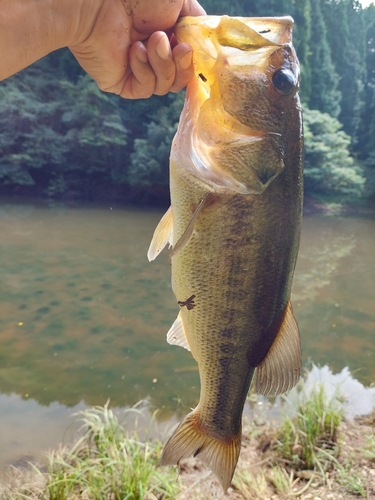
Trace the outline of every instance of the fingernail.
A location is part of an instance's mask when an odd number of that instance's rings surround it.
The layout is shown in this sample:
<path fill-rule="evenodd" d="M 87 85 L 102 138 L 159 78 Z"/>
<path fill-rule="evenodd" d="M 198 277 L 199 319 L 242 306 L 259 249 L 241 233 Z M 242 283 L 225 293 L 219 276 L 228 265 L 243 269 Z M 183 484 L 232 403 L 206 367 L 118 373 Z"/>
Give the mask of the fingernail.
<path fill-rule="evenodd" d="M 143 63 L 147 63 L 148 61 L 148 57 L 146 47 L 140 42 L 137 49 L 136 54 L 137 58 Z"/>
<path fill-rule="evenodd" d="M 166 35 L 163 35 L 156 48 L 156 52 L 159 57 L 164 60 L 167 59 L 170 53 L 170 46 L 169 41 Z"/>
<path fill-rule="evenodd" d="M 183 70 L 187 70 L 191 66 L 192 60 L 192 51 L 190 51 L 182 57 L 179 61 L 179 67 Z"/>

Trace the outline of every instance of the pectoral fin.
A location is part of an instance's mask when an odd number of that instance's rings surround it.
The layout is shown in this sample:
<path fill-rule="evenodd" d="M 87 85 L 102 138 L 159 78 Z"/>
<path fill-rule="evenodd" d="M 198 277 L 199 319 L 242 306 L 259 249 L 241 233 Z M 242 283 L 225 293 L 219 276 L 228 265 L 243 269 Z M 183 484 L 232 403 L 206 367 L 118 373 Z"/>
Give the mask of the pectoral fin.
<path fill-rule="evenodd" d="M 268 396 L 275 396 L 291 390 L 297 383 L 300 377 L 301 365 L 301 353 L 300 336 L 297 324 L 293 314 L 290 301 L 287 306 L 283 322 L 279 331 L 266 357 L 258 366 L 255 373 L 255 389 L 257 393 Z"/>
<path fill-rule="evenodd" d="M 163 250 L 167 243 L 172 244 L 173 226 L 172 207 L 170 206 L 166 213 L 163 216 L 155 229 L 149 249 L 147 255 L 149 261 L 153 261 L 159 254 Z"/>
<path fill-rule="evenodd" d="M 196 222 L 199 215 L 203 208 L 211 204 L 215 198 L 215 196 L 212 192 L 208 192 L 202 199 L 195 210 L 186 228 L 182 235 L 174 246 L 170 256 L 172 258 L 184 248 L 189 242 L 193 234 Z"/>
<path fill-rule="evenodd" d="M 172 345 L 180 346 L 190 351 L 190 349 L 182 321 L 181 314 L 180 312 L 175 321 L 170 329 L 167 334 L 167 342 Z"/>

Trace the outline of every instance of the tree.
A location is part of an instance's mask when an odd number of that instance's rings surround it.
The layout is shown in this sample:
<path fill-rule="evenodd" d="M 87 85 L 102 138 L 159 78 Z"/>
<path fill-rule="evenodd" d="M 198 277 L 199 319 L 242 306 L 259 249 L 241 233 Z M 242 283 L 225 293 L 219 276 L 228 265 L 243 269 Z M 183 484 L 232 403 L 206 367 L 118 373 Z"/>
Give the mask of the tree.
<path fill-rule="evenodd" d="M 338 89 L 342 96 L 340 103 L 341 110 L 338 119 L 343 125 L 344 130 L 355 139 L 360 120 L 361 100 L 361 96 L 364 84 L 365 72 L 364 50 L 365 42 L 365 31 L 359 9 L 358 5 L 353 5 L 353 0 L 332 0 L 323 4 L 324 8 L 323 10 L 325 19 L 329 19 L 329 29 L 327 29 L 327 39 L 331 49 L 331 53 L 335 55 L 333 61 L 338 78 Z"/>
<path fill-rule="evenodd" d="M 358 142 L 356 150 L 361 159 L 372 158 L 371 164 L 375 164 L 375 5 L 371 5 L 363 11 L 363 21 L 365 25 L 366 41 L 367 50 L 366 57 L 366 73 L 367 77 L 365 82 L 364 97 L 364 105 L 362 110 Z"/>
<path fill-rule="evenodd" d="M 293 11 L 293 15 L 295 22 L 293 37 L 293 42 L 297 53 L 301 68 L 301 88 L 300 93 L 302 102 L 309 102 L 311 93 L 311 69 L 309 60 L 310 56 L 311 21 L 311 9 L 310 0 L 296 0 Z"/>
<path fill-rule="evenodd" d="M 167 185 L 168 179 L 169 150 L 180 112 L 183 97 L 165 96 L 136 101 L 121 99 L 116 96 L 100 92 L 95 83 L 85 75 L 70 52 L 64 48 L 51 54 L 28 69 L 0 84 L 0 185 L 36 185 L 52 196 L 75 190 L 78 196 L 86 196 L 105 185 L 119 184 L 137 186 Z M 366 172 L 369 178 L 374 177 L 375 157 L 375 5 L 363 9 L 357 0 L 218 0 L 201 0 L 209 14 L 244 16 L 291 15 L 295 20 L 293 39 L 301 65 L 301 99 L 308 107 L 338 118 L 352 138 L 351 147 L 358 159 L 370 167 Z M 307 145 L 311 139 L 312 149 L 307 149 L 307 188 L 318 189 L 311 168 L 318 168 L 318 161 L 327 162 L 325 169 L 329 172 L 327 147 L 330 143 L 342 153 L 341 160 L 330 158 L 337 163 L 349 157 L 349 163 L 341 163 L 359 172 L 348 152 L 349 143 L 347 135 L 330 122 L 328 129 L 336 128 L 339 144 L 310 132 L 307 124 Z"/>
<path fill-rule="evenodd" d="M 84 179 L 86 190 L 90 192 L 90 186 L 113 181 L 119 169 L 127 169 L 126 150 L 128 132 L 122 120 L 118 104 L 118 97 L 101 92 L 94 81 L 86 75 L 79 79 L 76 85 L 69 82 L 63 82 L 61 86 L 65 89 L 67 99 L 70 104 L 69 108 L 60 117 L 66 131 L 64 138 L 69 152 L 66 156 L 66 162 L 60 165 L 59 174 L 67 177 L 75 186 L 79 185 L 79 179 Z"/>
<path fill-rule="evenodd" d="M 233 0 L 232 2 L 228 2 L 228 0 L 201 0 L 200 2 L 208 14 L 209 15 L 222 15 L 241 16 L 245 16 L 249 17 L 257 15 L 257 9 L 255 0 Z"/>
<path fill-rule="evenodd" d="M 363 192 L 365 181 L 362 169 L 355 162 L 349 152 L 350 138 L 342 129 L 342 124 L 328 114 L 305 108 L 304 113 L 305 143 L 305 166 L 304 173 L 306 191 L 326 194 L 359 195 Z"/>
<path fill-rule="evenodd" d="M 43 61 L 0 84 L 0 178 L 3 184 L 42 184 L 49 194 L 59 195 L 70 188 L 79 188 L 81 195 L 85 193 L 93 182 L 111 181 L 111 170 L 123 162 L 127 131 L 122 122 L 116 102 L 116 97 L 101 92 L 95 83 L 86 75 L 79 78 L 76 84 L 64 79 L 57 78 L 53 71 L 45 72 Z"/>
<path fill-rule="evenodd" d="M 311 28 L 310 51 L 311 53 L 309 61 L 311 69 L 311 92 L 309 102 L 309 107 L 331 115 L 335 117 L 339 116 L 340 110 L 341 94 L 337 89 L 339 77 L 335 70 L 332 60 L 330 48 L 327 39 L 327 29 L 324 20 L 322 9 L 322 4 L 324 0 L 314 0 L 311 4 Z"/>
<path fill-rule="evenodd" d="M 62 135 L 53 125 L 56 121 L 59 105 L 56 99 L 51 99 L 51 91 L 54 81 L 48 74 L 39 82 L 42 82 L 40 96 L 36 89 L 38 85 L 38 78 L 33 67 L 27 72 L 3 82 L 0 87 L 0 178 L 3 184 L 34 185 L 35 181 L 32 172 L 41 168 L 46 162 L 52 168 L 63 163 L 67 152 L 67 148 Z"/>
<path fill-rule="evenodd" d="M 169 96 L 170 105 L 159 108 L 156 113 L 152 116 L 151 121 L 147 126 L 147 133 L 145 138 L 137 138 L 134 142 L 134 151 L 131 156 L 131 162 L 129 168 L 127 181 L 130 185 L 137 186 L 148 186 L 154 184 L 165 185 L 169 185 L 169 157 L 172 140 L 177 129 L 178 119 L 182 106 L 183 100 L 181 95 L 175 97 Z"/>

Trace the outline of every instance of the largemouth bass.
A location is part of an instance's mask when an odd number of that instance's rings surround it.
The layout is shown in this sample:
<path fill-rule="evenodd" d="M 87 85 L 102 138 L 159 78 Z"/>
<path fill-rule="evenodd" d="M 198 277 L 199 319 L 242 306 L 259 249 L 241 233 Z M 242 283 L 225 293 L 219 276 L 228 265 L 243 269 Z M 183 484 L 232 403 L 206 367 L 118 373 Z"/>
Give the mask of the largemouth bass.
<path fill-rule="evenodd" d="M 175 32 L 179 41 L 190 43 L 194 50 L 195 77 L 188 85 L 185 104 L 171 150 L 170 171 L 171 207 L 156 228 L 148 255 L 152 261 L 168 242 L 174 246 L 171 255 L 173 291 L 180 307 L 179 316 L 166 336 L 169 342 L 189 349 L 199 366 L 201 390 L 198 406 L 181 423 L 164 448 L 160 464 L 178 464 L 182 458 L 194 455 L 214 471 L 226 491 L 231 482 L 240 452 L 242 411 L 252 379 L 259 394 L 276 395 L 291 389 L 299 380 L 301 361 L 300 336 L 290 303 L 290 292 L 299 243 L 302 197 L 302 128 L 299 96 L 299 64 L 291 42 L 293 20 L 289 18 L 238 18 L 206 16 L 195 18 L 182 18 Z"/>

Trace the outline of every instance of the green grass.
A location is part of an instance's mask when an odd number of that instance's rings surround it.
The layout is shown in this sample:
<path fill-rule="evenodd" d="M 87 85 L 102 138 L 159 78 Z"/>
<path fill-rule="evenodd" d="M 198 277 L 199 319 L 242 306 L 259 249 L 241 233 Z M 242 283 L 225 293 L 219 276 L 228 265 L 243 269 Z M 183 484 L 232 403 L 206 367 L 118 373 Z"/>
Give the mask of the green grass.
<path fill-rule="evenodd" d="M 154 499 L 172 499 L 179 488 L 174 473 L 170 470 L 156 468 L 158 458 L 160 454 L 160 446 L 149 442 L 144 443 L 139 440 L 137 435 L 128 436 L 112 411 L 107 407 L 97 407 L 80 413 L 79 415 L 83 422 L 84 435 L 71 449 L 67 449 L 51 454 L 48 468 L 49 476 L 47 487 L 49 492 L 50 500 L 63 500 L 74 497 L 91 499 L 135 500 L 147 498 Z"/>
<path fill-rule="evenodd" d="M 328 398 L 322 384 L 316 384 L 313 389 L 307 392 L 301 389 L 298 395 L 297 406 L 291 415 L 284 415 L 278 435 L 277 453 L 285 462 L 296 470 L 307 469 L 316 470 L 322 473 L 332 467 L 339 454 L 338 433 L 339 426 L 343 419 L 343 409 L 338 395 L 332 398 Z"/>
<path fill-rule="evenodd" d="M 290 493 L 292 484 L 288 484 L 288 470 L 293 478 L 293 471 L 309 470 L 314 471 L 309 484 L 315 476 L 324 482 L 329 478 L 328 471 L 332 472 L 338 484 L 342 486 L 345 490 L 357 496 L 366 497 L 366 488 L 364 478 L 355 467 L 355 462 L 347 458 L 342 464 L 339 460 L 340 449 L 339 438 L 339 427 L 344 418 L 342 400 L 338 391 L 332 397 L 328 397 L 321 383 L 317 383 L 307 391 L 302 382 L 293 397 L 289 400 L 290 406 L 294 405 L 293 412 L 284 415 L 277 436 L 277 444 L 275 449 L 277 461 L 282 467 L 273 467 L 273 482 L 276 490 L 282 494 L 296 495 L 296 493 Z M 371 435 L 362 453 L 368 460 L 375 460 L 375 436 Z M 298 494 L 308 488 L 307 484 Z"/>
<path fill-rule="evenodd" d="M 180 485 L 172 468 L 156 468 L 162 445 L 149 442 L 141 442 L 135 432 L 130 437 L 107 405 L 86 410 L 76 415 L 83 423 L 83 436 L 71 447 L 65 447 L 49 454 L 46 473 L 34 466 L 34 481 L 29 484 L 24 478 L 22 486 L 15 470 L 11 473 L 14 477 L 8 479 L 6 489 L 0 485 L 0 500 L 19 500 L 24 499 L 47 500 L 166 500 L 176 498 Z"/>
<path fill-rule="evenodd" d="M 375 462 L 375 434 L 374 434 L 370 436 L 369 437 L 368 441 L 364 448 L 363 452 L 366 458 L 367 458 L 373 462 Z"/>
<path fill-rule="evenodd" d="M 353 470 L 352 464 L 348 463 L 344 467 L 338 468 L 338 480 L 341 485 L 348 491 L 353 494 L 366 498 L 366 488 L 364 482 L 363 477 Z"/>
<path fill-rule="evenodd" d="M 234 477 L 233 483 L 235 487 L 240 493 L 244 500 L 257 500 L 266 498 L 267 486 L 267 479 L 265 474 L 261 471 L 257 472 L 249 471 L 244 468 L 238 468 Z"/>

